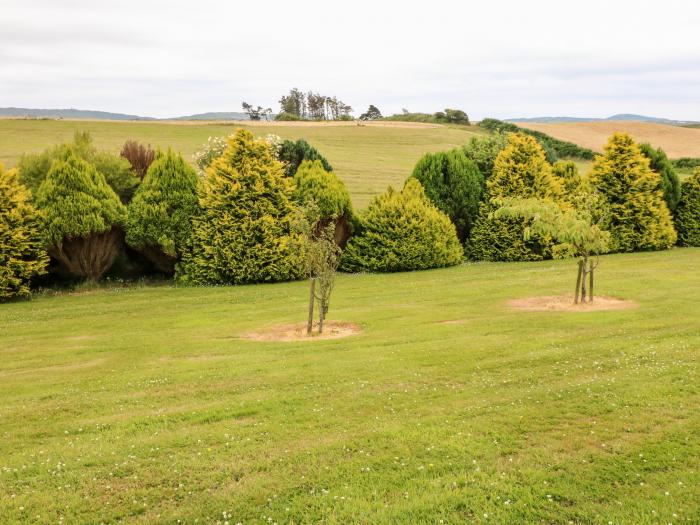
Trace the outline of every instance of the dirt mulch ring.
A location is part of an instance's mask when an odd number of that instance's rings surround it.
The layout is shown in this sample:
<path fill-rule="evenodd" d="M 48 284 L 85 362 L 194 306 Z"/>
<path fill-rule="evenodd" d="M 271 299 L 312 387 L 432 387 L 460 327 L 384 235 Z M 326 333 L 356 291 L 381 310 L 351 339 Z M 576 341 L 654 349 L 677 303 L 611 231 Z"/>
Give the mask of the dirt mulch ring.
<path fill-rule="evenodd" d="M 614 310 L 623 310 L 636 307 L 638 304 L 633 301 L 604 296 L 595 296 L 593 302 L 575 304 L 571 296 L 568 295 L 564 296 L 554 296 L 530 297 L 512 300 L 508 302 L 509 306 L 514 309 L 526 311 L 556 311 L 579 312 Z"/>
<path fill-rule="evenodd" d="M 245 334 L 244 338 L 257 341 L 309 341 L 316 340 L 337 339 L 355 335 L 361 332 L 361 328 L 357 325 L 353 323 L 338 321 L 329 321 L 324 324 L 324 333 L 319 335 L 317 331 L 318 327 L 314 324 L 314 331 L 311 336 L 307 336 L 306 331 L 306 323 L 300 323 L 289 325 L 281 325 L 273 326 Z"/>

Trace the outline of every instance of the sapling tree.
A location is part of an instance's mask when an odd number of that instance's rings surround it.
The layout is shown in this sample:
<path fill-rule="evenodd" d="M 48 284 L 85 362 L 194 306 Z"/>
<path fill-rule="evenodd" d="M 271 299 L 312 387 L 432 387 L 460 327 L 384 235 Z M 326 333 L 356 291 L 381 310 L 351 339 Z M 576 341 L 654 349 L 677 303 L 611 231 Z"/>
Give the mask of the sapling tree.
<path fill-rule="evenodd" d="M 494 213 L 495 217 L 509 217 L 530 219 L 524 230 L 524 237 L 527 241 L 532 235 L 550 236 L 558 242 L 570 245 L 578 260 L 577 278 L 574 299 L 574 303 L 593 302 L 594 272 L 599 262 L 598 255 L 607 252 L 611 234 L 601 228 L 598 223 L 600 219 L 593 210 L 598 209 L 596 194 L 589 194 L 579 208 L 563 210 L 556 202 L 542 199 L 522 199 L 514 198 L 500 200 L 501 205 Z"/>
<path fill-rule="evenodd" d="M 334 222 L 325 221 L 319 208 L 315 201 L 309 201 L 304 207 L 300 209 L 296 227 L 302 236 L 305 269 L 310 281 L 310 286 L 307 328 L 307 336 L 312 334 L 315 304 L 318 304 L 318 327 L 319 335 L 323 333 L 324 322 L 329 308 L 331 294 L 334 286 L 336 273 L 340 262 L 341 250 L 335 239 L 335 227 Z"/>

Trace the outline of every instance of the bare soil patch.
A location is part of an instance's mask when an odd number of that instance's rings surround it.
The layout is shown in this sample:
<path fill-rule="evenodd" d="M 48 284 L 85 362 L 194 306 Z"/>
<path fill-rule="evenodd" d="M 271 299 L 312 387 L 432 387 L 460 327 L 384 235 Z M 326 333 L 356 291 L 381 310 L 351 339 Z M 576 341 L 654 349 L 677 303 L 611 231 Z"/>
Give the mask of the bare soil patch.
<path fill-rule="evenodd" d="M 311 336 L 307 336 L 306 331 L 306 323 L 300 323 L 288 325 L 280 325 L 268 327 L 264 329 L 248 333 L 244 337 L 248 339 L 259 341 L 291 341 L 336 339 L 351 336 L 361 332 L 361 328 L 357 324 L 340 321 L 329 321 L 324 324 L 324 330 L 323 334 L 317 334 L 318 327 L 314 324 L 314 330 Z"/>
<path fill-rule="evenodd" d="M 593 302 L 575 304 L 572 297 L 569 294 L 564 296 L 552 296 L 532 297 L 510 300 L 507 304 L 514 309 L 528 311 L 556 311 L 579 312 L 613 310 L 623 310 L 636 307 L 638 305 L 633 301 L 620 299 L 612 297 L 602 296 L 594 297 Z"/>

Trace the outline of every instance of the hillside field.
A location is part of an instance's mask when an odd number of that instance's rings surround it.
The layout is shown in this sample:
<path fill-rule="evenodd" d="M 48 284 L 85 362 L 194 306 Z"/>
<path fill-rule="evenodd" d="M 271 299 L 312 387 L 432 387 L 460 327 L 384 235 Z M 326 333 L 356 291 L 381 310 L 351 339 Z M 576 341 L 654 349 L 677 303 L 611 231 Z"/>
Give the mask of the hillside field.
<path fill-rule="evenodd" d="M 357 122 L 288 122 L 278 123 L 270 122 L 252 123 L 248 121 L 225 123 L 175 122 L 134 122 L 0 119 L 0 161 L 8 167 L 15 166 L 23 152 L 39 152 L 54 144 L 71 140 L 75 131 L 89 131 L 97 147 L 118 153 L 125 140 L 132 139 L 163 148 L 171 146 L 191 162 L 192 156 L 210 136 L 226 136 L 239 127 L 251 129 L 258 137 L 273 133 L 285 139 L 305 138 L 325 156 L 348 187 L 355 205 L 359 208 L 365 207 L 372 197 L 386 190 L 388 184 L 401 187 L 418 159 L 425 153 L 449 149 L 466 143 L 475 134 L 484 132 L 478 127 L 448 126 L 398 122 L 361 123 Z"/>
<path fill-rule="evenodd" d="M 624 121 L 597 121 L 591 122 L 556 123 L 518 123 L 522 127 L 532 129 L 546 133 L 556 138 L 572 142 L 580 146 L 588 148 L 601 153 L 609 137 L 615 132 L 627 132 L 638 142 L 648 142 L 657 147 L 662 147 L 671 159 L 683 157 L 700 157 L 700 129 L 644 122 Z"/>
<path fill-rule="evenodd" d="M 488 523 L 619 524 L 696 523 L 700 512 L 700 379 L 698 369 L 700 302 L 700 249 L 677 249 L 666 252 L 603 256 L 598 274 L 597 291 L 636 302 L 635 309 L 603 312 L 522 312 L 508 308 L 508 299 L 572 292 L 575 262 L 469 264 L 442 270 L 384 275 L 343 275 L 338 280 L 329 318 L 358 324 L 363 332 L 344 339 L 295 342 L 257 342 L 243 338 L 246 333 L 280 323 L 304 321 L 307 283 L 208 288 L 161 286 L 116 288 L 50 295 L 0 306 L 0 514 L 2 523 L 319 523 Z"/>

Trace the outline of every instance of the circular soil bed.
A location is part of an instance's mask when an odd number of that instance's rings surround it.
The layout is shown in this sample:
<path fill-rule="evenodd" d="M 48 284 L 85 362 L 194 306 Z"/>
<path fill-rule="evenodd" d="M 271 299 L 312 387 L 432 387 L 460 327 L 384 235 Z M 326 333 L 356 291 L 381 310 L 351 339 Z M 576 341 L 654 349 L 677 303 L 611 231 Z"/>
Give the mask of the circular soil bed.
<path fill-rule="evenodd" d="M 526 311 L 556 311 L 579 312 L 613 310 L 622 310 L 632 308 L 636 306 L 636 302 L 605 296 L 595 296 L 593 302 L 574 304 L 572 296 L 554 296 L 532 297 L 512 300 L 507 303 L 511 308 Z"/>
<path fill-rule="evenodd" d="M 290 325 L 280 325 L 274 326 L 248 333 L 244 337 L 248 339 L 259 341 L 291 341 L 336 339 L 351 336 L 361 332 L 360 327 L 353 323 L 338 321 L 329 321 L 324 324 L 324 330 L 323 334 L 317 334 L 318 327 L 314 324 L 314 330 L 311 336 L 306 335 L 306 323 L 301 323 Z"/>

